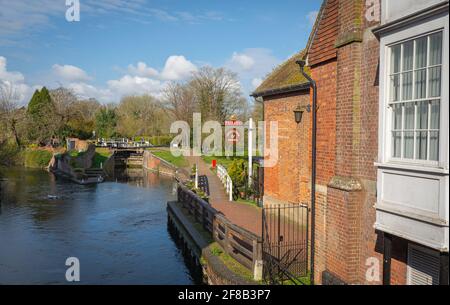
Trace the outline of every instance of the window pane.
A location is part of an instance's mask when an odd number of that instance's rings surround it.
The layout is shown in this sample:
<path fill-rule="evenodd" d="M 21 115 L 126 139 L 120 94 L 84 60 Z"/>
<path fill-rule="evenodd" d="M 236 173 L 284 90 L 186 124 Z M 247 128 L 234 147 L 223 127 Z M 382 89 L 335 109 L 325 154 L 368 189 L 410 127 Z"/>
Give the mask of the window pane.
<path fill-rule="evenodd" d="M 431 131 L 430 134 L 430 160 L 433 161 L 438 161 L 439 157 L 439 132 L 437 131 Z"/>
<path fill-rule="evenodd" d="M 429 97 L 439 97 L 441 93 L 441 68 L 439 65 L 438 67 L 434 67 L 429 69 L 429 87 L 428 89 L 429 93 Z"/>
<path fill-rule="evenodd" d="M 398 45 L 391 48 L 391 74 L 400 72 L 401 54 L 401 47 L 402 46 Z"/>
<path fill-rule="evenodd" d="M 401 157 L 401 132 L 392 132 L 392 157 L 399 158 Z"/>
<path fill-rule="evenodd" d="M 414 51 L 413 46 L 413 41 L 411 41 L 403 44 L 403 71 L 413 70 L 413 52 Z"/>
<path fill-rule="evenodd" d="M 392 125 L 394 130 L 401 130 L 402 126 L 402 107 L 400 104 L 396 104 L 392 106 L 393 116 L 392 114 L 393 121 Z"/>
<path fill-rule="evenodd" d="M 407 130 L 413 130 L 414 128 L 414 117 L 415 107 L 414 103 L 410 102 L 405 104 L 405 116 L 404 129 Z"/>
<path fill-rule="evenodd" d="M 415 97 L 416 99 L 425 98 L 426 96 L 426 69 L 422 69 L 422 70 L 415 71 Z"/>
<path fill-rule="evenodd" d="M 407 73 L 403 73 L 402 88 L 402 100 L 408 100 L 412 99 L 412 72 L 405 72 Z"/>
<path fill-rule="evenodd" d="M 391 97 L 391 101 L 399 101 L 400 97 L 400 75 L 393 75 L 395 76 L 391 76 L 391 88 L 390 93 Z"/>
<path fill-rule="evenodd" d="M 432 101 L 431 103 L 431 107 L 430 128 L 433 129 L 440 129 L 440 101 L 438 100 L 436 101 Z"/>
<path fill-rule="evenodd" d="M 405 132 L 404 135 L 404 158 L 406 158 L 410 159 L 414 158 L 414 132 Z"/>
<path fill-rule="evenodd" d="M 416 159 L 422 160 L 426 160 L 427 158 L 427 132 L 416 132 Z"/>
<path fill-rule="evenodd" d="M 418 102 L 417 107 L 417 118 L 416 129 L 421 129 L 425 130 L 428 129 L 428 101 L 421 101 L 423 102 Z"/>
<path fill-rule="evenodd" d="M 415 68 L 421 68 L 426 67 L 427 63 L 427 37 L 421 37 L 423 38 L 416 39 L 416 53 Z"/>
<path fill-rule="evenodd" d="M 430 65 L 437 65 L 442 63 L 442 32 L 438 33 L 437 33 L 430 36 Z"/>

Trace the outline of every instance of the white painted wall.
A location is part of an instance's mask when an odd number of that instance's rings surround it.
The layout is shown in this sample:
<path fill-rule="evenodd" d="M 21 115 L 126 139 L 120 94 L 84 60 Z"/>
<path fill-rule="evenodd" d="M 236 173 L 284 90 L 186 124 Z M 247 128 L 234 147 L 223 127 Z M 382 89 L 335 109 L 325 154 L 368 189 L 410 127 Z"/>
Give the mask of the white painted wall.
<path fill-rule="evenodd" d="M 380 38 L 380 68 L 379 135 L 378 171 L 377 192 L 377 214 L 375 226 L 379 230 L 387 232 L 435 249 L 448 252 L 449 245 L 449 99 L 449 17 L 448 12 L 415 23 L 388 33 Z M 387 71 L 389 66 L 389 47 L 393 44 L 438 30 L 443 30 L 443 60 L 441 114 L 440 160 L 435 164 L 425 164 L 392 160 L 390 147 L 391 143 L 390 135 L 391 111 L 387 102 L 389 88 Z M 382 23 L 390 22 L 441 2 L 449 2 L 440 0 L 382 0 Z"/>
<path fill-rule="evenodd" d="M 428 7 L 435 5 L 441 2 L 446 2 L 446 0 L 382 0 L 382 24 L 394 21 L 397 19 L 413 14 L 413 13 L 427 8 Z"/>

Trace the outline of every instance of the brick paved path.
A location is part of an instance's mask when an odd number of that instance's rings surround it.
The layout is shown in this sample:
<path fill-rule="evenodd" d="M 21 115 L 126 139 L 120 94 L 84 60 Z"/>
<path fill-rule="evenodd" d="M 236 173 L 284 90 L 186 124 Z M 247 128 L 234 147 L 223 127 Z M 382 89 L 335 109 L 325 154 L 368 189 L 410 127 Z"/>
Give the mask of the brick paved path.
<path fill-rule="evenodd" d="M 191 168 L 193 164 L 198 164 L 199 175 L 206 175 L 209 181 L 210 195 L 210 202 L 213 207 L 225 215 L 231 222 L 256 234 L 259 236 L 261 235 L 262 219 L 262 213 L 260 208 L 247 204 L 236 202 L 230 202 L 221 181 L 205 162 L 199 157 L 191 156 L 187 158 Z"/>

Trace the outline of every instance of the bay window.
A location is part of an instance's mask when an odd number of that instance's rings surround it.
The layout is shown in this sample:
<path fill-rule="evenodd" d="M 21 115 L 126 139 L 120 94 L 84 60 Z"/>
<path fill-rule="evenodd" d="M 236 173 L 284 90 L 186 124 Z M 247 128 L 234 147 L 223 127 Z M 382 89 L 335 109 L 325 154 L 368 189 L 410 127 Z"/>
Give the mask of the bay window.
<path fill-rule="evenodd" d="M 388 105 L 391 111 L 391 150 L 390 155 L 393 160 L 416 161 L 432 163 L 439 161 L 440 115 L 441 101 L 442 57 L 442 32 L 440 31 L 396 44 L 390 46 L 389 80 L 390 84 Z"/>

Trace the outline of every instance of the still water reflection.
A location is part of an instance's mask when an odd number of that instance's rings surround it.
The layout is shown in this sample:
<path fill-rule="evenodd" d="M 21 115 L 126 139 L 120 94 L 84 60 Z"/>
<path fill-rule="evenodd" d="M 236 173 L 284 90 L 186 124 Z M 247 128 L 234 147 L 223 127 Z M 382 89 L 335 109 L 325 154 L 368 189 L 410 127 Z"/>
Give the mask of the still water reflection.
<path fill-rule="evenodd" d="M 81 284 L 193 284 L 194 280 L 186 267 L 182 256 L 172 240 L 167 230 L 166 202 L 174 198 L 172 179 L 141 171 L 131 172 L 127 177 L 97 185 L 85 186 L 77 185 L 40 170 L 12 169 L 0 169 L 0 180 L 2 184 L 0 212 L 0 284 L 64 284 L 66 268 L 65 263 L 67 257 L 79 257 L 81 268 Z"/>

